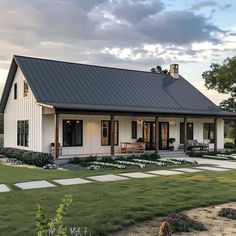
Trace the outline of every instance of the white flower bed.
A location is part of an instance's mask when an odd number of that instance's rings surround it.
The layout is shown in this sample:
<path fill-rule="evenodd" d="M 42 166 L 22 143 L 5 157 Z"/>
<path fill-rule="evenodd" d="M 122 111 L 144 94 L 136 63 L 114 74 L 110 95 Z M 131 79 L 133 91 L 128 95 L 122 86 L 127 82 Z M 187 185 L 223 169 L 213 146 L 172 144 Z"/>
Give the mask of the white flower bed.
<path fill-rule="evenodd" d="M 145 164 L 141 163 L 134 162 L 130 161 L 125 161 L 117 160 L 116 162 L 120 163 L 121 164 L 129 165 L 133 165 L 137 166 L 141 168 L 145 168 L 147 166 Z"/>
<path fill-rule="evenodd" d="M 124 169 L 127 167 L 124 165 L 116 164 L 105 162 L 92 162 L 93 164 L 98 165 L 104 166 L 113 167 L 120 169 Z"/>
<path fill-rule="evenodd" d="M 227 160 L 230 159 L 224 156 L 217 156 L 207 155 L 203 155 L 204 158 L 217 159 L 222 159 Z"/>
<path fill-rule="evenodd" d="M 155 164 L 159 166 L 163 166 L 166 165 L 165 161 L 160 161 L 162 160 L 158 161 L 145 160 L 141 159 L 133 159 L 134 161 L 144 163 L 151 164 Z"/>
<path fill-rule="evenodd" d="M 232 159 L 236 159 L 236 158 L 235 154 L 227 155 L 221 154 L 217 154 L 217 157 L 221 158 Z"/>

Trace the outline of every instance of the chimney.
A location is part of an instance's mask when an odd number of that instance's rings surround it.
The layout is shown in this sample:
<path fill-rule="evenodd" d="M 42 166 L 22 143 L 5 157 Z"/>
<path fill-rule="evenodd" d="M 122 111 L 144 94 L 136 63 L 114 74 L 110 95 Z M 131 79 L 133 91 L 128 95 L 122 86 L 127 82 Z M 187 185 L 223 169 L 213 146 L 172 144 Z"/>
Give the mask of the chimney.
<path fill-rule="evenodd" d="M 177 64 L 171 64 L 170 67 L 170 75 L 174 78 L 178 79 L 179 77 L 179 65 Z"/>

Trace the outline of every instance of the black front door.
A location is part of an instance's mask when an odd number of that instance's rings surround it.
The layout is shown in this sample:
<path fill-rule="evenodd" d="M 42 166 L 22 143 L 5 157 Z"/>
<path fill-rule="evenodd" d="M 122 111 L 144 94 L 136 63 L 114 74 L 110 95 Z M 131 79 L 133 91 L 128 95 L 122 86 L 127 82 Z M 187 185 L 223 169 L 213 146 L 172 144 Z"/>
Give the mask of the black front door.
<path fill-rule="evenodd" d="M 146 149 L 149 150 L 155 150 L 155 122 L 151 122 L 147 121 L 149 122 L 143 122 L 143 137 L 144 141 L 146 144 Z M 162 150 L 167 150 L 169 147 L 169 141 L 168 143 L 169 135 L 169 123 L 167 122 L 160 122 L 159 125 L 159 149 Z"/>

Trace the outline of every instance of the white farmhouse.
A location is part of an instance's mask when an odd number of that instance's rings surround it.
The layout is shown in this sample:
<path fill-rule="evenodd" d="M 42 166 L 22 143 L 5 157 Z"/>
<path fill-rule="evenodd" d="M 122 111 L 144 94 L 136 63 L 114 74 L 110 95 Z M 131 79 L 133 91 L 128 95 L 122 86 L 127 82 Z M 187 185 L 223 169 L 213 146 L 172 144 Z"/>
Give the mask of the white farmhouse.
<path fill-rule="evenodd" d="M 209 148 L 224 149 L 224 119 L 236 119 L 236 114 L 222 111 L 212 102 L 187 81 L 179 75 L 177 64 L 171 65 L 170 74 L 159 74 L 148 72 L 80 64 L 19 56 L 14 56 L 1 100 L 0 112 L 4 113 L 4 146 L 28 150 L 44 152 L 54 152 L 55 157 L 62 156 L 82 156 L 99 154 L 104 155 L 113 155 L 123 152 L 134 152 L 142 149 L 159 151 L 160 150 L 168 150 L 172 144 L 175 149 L 182 149 L 186 152 L 188 148 L 194 147 L 205 148 L 208 141 Z M 170 145 L 170 138 L 174 138 L 175 142 Z M 136 144 L 137 138 L 140 142 Z"/>

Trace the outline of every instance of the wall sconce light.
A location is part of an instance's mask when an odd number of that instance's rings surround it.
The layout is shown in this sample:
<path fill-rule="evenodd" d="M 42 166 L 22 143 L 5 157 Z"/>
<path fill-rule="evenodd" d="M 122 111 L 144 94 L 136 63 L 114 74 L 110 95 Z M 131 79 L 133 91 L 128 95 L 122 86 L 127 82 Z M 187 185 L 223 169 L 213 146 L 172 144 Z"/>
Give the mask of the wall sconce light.
<path fill-rule="evenodd" d="M 176 126 L 176 121 L 172 119 L 172 120 L 169 121 L 169 125 L 172 126 Z"/>
<path fill-rule="evenodd" d="M 143 123 L 143 120 L 137 120 L 137 124 L 140 125 L 144 124 Z"/>

